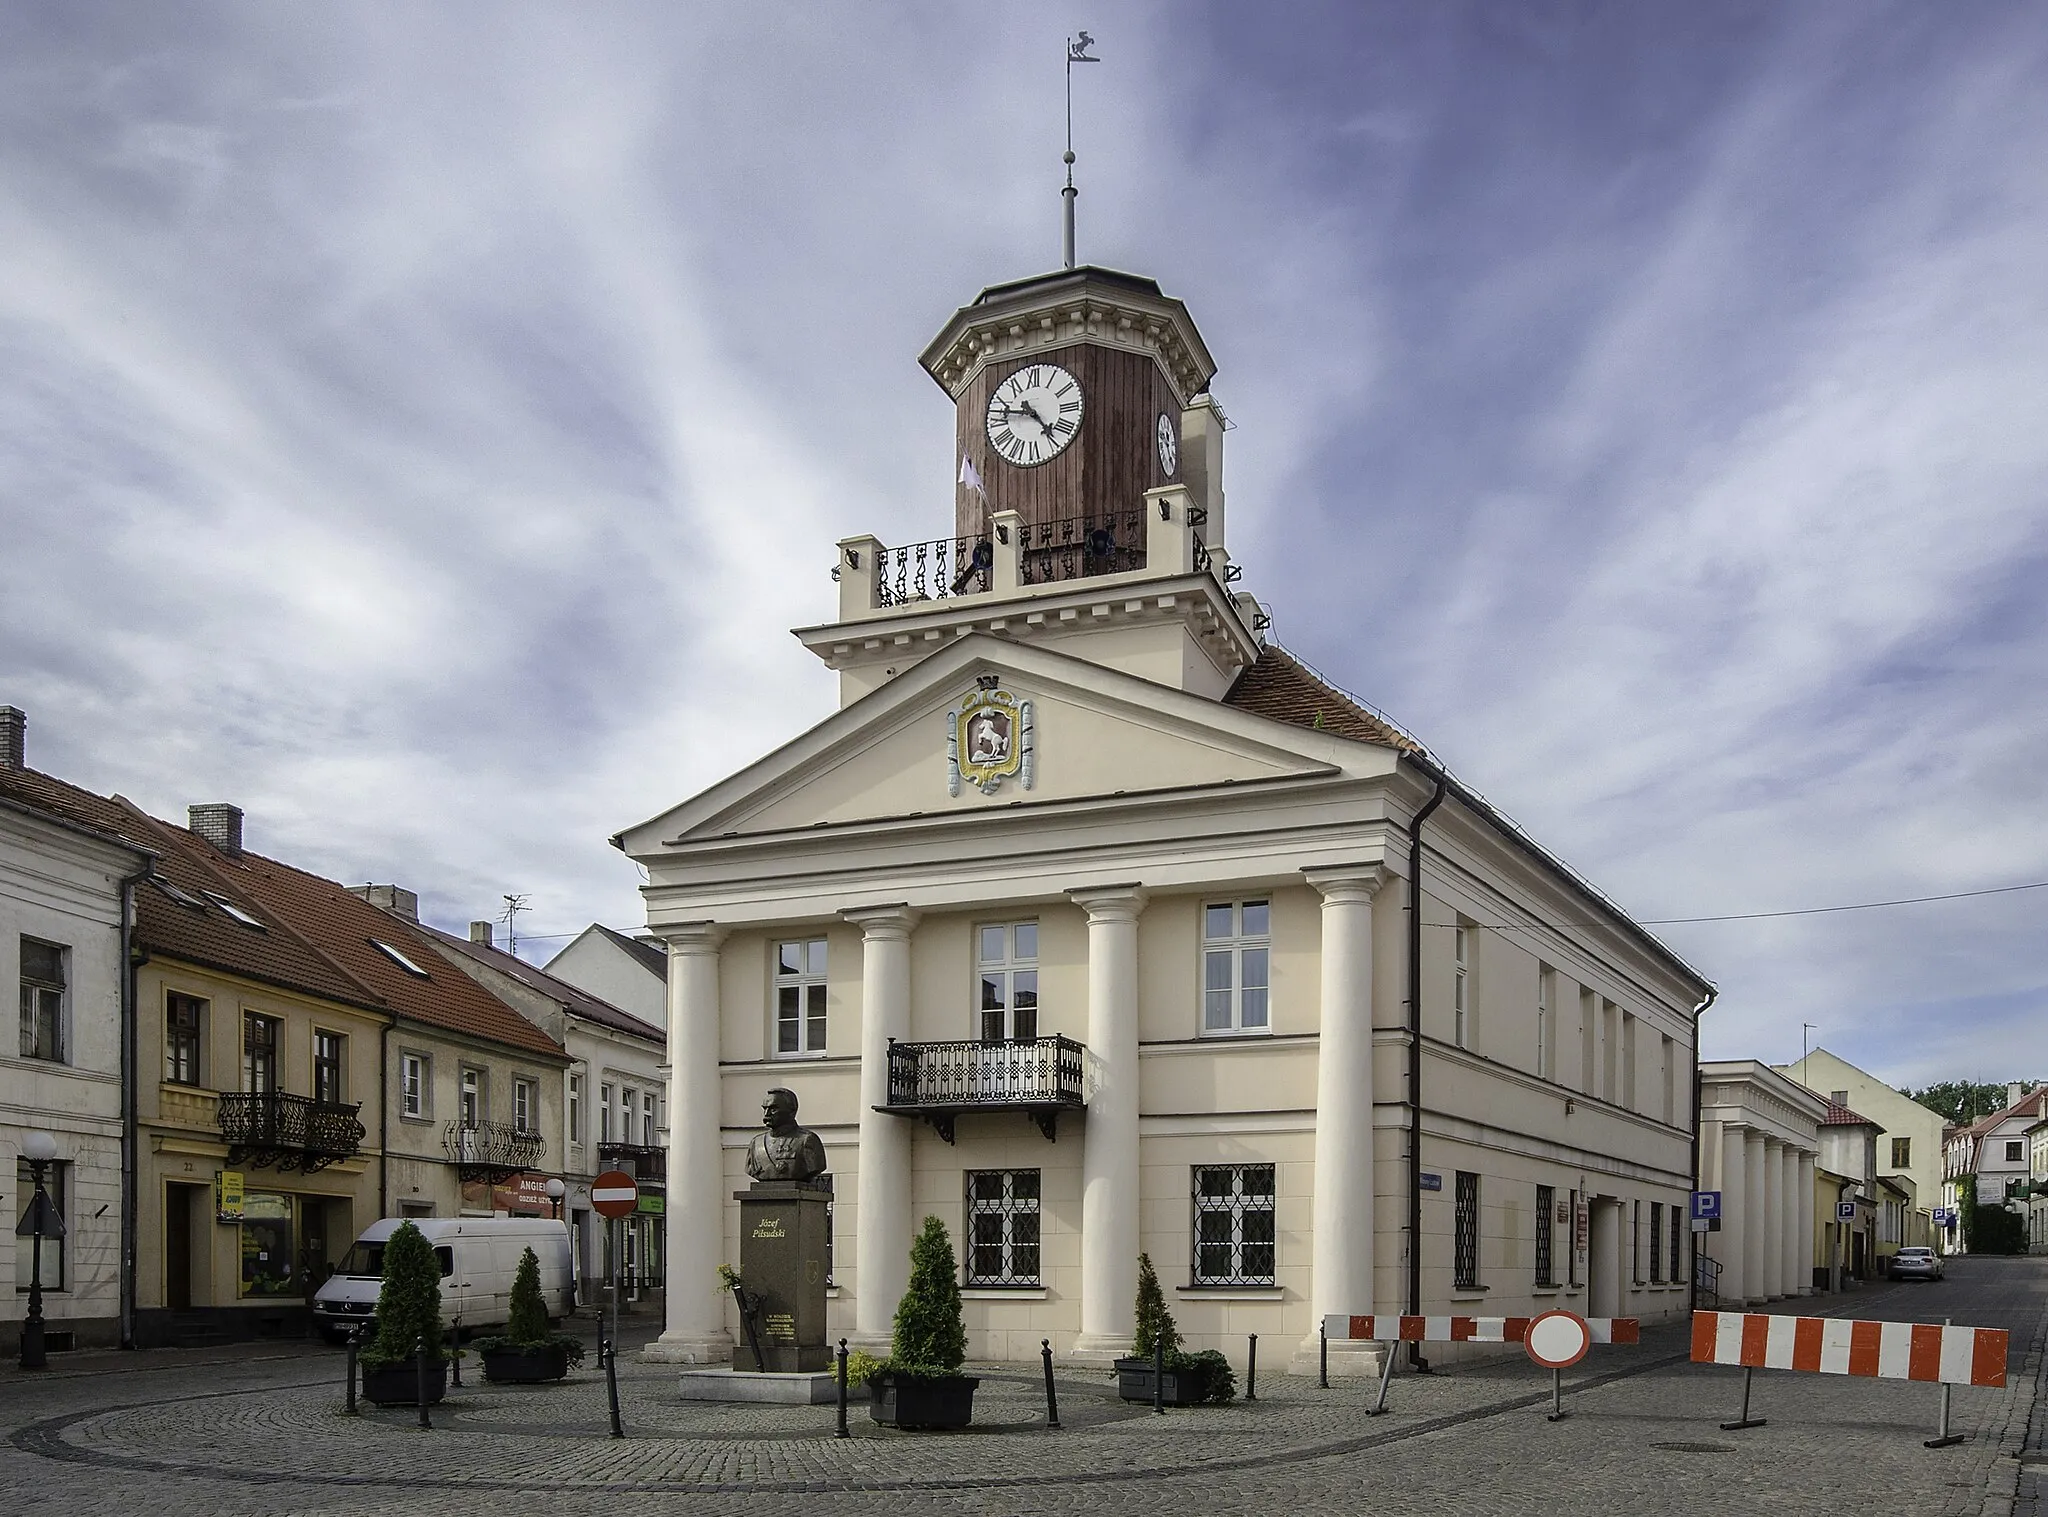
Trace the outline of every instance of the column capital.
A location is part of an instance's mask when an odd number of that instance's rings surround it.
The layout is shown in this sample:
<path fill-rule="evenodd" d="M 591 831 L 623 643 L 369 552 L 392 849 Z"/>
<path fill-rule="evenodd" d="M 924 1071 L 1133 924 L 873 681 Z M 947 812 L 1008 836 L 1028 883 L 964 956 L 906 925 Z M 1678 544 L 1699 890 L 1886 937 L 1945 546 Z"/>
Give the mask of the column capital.
<path fill-rule="evenodd" d="M 862 929 L 865 940 L 905 940 L 921 918 L 919 913 L 904 902 L 851 908 L 840 913 L 843 920 Z"/>
<path fill-rule="evenodd" d="M 1146 891 L 1136 883 L 1071 889 L 1066 892 L 1072 902 L 1086 911 L 1091 922 L 1134 921 L 1144 908 L 1148 899 Z"/>
<path fill-rule="evenodd" d="M 1306 882 L 1321 893 L 1326 903 L 1336 904 L 1358 902 L 1369 904 L 1389 877 L 1389 872 L 1383 863 L 1310 867 L 1301 871 Z"/>
<path fill-rule="evenodd" d="M 670 925 L 653 929 L 654 934 L 667 944 L 671 955 L 715 954 L 730 930 L 727 925 L 709 921 L 697 921 Z"/>

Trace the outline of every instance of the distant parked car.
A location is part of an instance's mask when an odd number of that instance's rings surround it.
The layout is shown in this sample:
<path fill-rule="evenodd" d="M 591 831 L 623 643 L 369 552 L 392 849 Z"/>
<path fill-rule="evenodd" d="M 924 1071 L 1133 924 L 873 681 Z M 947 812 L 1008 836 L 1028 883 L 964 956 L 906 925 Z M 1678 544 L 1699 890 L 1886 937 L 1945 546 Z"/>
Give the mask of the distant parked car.
<path fill-rule="evenodd" d="M 1929 1247 L 1907 1247 L 1899 1249 L 1892 1258 L 1890 1272 L 1894 1279 L 1910 1279 L 1939 1280 L 1943 1278 L 1944 1266 L 1942 1259 Z"/>

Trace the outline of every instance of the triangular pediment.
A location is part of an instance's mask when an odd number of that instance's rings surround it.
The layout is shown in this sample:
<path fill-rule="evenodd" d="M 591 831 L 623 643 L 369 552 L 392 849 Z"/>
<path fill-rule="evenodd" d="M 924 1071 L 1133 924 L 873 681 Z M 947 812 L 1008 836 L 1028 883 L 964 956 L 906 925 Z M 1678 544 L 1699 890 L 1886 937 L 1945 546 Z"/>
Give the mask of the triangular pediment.
<path fill-rule="evenodd" d="M 1020 801 L 1037 804 L 1385 772 L 1394 766 L 1392 751 L 1271 720 L 1055 651 L 975 634 L 966 636 L 784 746 L 685 803 L 620 835 L 619 845 L 637 857 L 694 840 L 1006 808 Z M 986 682 L 1014 703 L 995 737 L 1003 761 L 1014 757 L 1015 769 L 986 791 L 975 783 L 973 751 L 949 753 L 949 738 L 962 736 L 956 719 Z"/>

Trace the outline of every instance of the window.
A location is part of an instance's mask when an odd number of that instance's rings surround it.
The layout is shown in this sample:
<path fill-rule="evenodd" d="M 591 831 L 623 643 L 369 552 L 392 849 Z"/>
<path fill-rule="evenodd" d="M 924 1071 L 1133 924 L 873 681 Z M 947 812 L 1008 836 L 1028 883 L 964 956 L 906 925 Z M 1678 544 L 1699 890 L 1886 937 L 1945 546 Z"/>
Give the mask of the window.
<path fill-rule="evenodd" d="M 1038 925 L 1034 921 L 1014 924 L 984 925 L 978 929 L 978 1010 L 980 1039 L 985 1042 L 1028 1041 L 1037 1038 L 1038 978 L 1037 971 Z"/>
<path fill-rule="evenodd" d="M 404 1117 L 423 1118 L 429 1115 L 428 1096 L 428 1062 L 425 1056 L 415 1053 L 401 1053 L 401 1112 Z"/>
<path fill-rule="evenodd" d="M 44 1290 L 66 1290 L 67 1243 L 64 1238 L 54 1237 L 46 1232 L 42 1238 L 40 1258 L 40 1282 Z M 44 1166 L 44 1189 L 59 1218 L 70 1224 L 67 1202 L 69 1164 L 64 1161 L 54 1161 Z M 26 1293 L 30 1287 L 35 1266 L 33 1236 L 19 1238 L 14 1249 L 16 1290 Z M 18 1160 L 16 1198 L 24 1212 L 35 1191 L 29 1162 Z"/>
<path fill-rule="evenodd" d="M 632 1087 L 622 1087 L 621 1092 L 619 1119 L 617 1126 L 618 1141 L 629 1144 L 634 1141 L 633 1122 L 636 1099 L 636 1093 Z"/>
<path fill-rule="evenodd" d="M 1645 1283 L 1642 1252 L 1642 1202 L 1637 1200 L 1629 1203 L 1628 1212 L 1630 1224 L 1630 1277 L 1633 1283 L 1639 1286 Z"/>
<path fill-rule="evenodd" d="M 1663 1268 L 1663 1249 L 1662 1245 L 1664 1220 L 1662 1203 L 1652 1202 L 1650 1206 L 1649 1241 L 1649 1280 L 1653 1283 L 1659 1283 L 1664 1279 Z"/>
<path fill-rule="evenodd" d="M 246 927 L 259 931 L 266 931 L 265 923 L 223 895 L 209 891 L 202 893 L 206 899 L 236 922 Z"/>
<path fill-rule="evenodd" d="M 1660 1034 L 1660 1051 L 1662 1075 L 1662 1120 L 1668 1124 L 1676 1124 L 1678 1067 L 1677 1048 L 1675 1040 L 1668 1036 Z"/>
<path fill-rule="evenodd" d="M 1611 1103 L 1615 1101 L 1617 1092 L 1618 1038 L 1615 1031 L 1618 1009 L 1612 1002 L 1602 999 L 1600 1006 L 1600 1041 L 1601 1045 L 1600 1098 Z"/>
<path fill-rule="evenodd" d="M 607 1143 L 613 1140 L 613 1113 L 614 1087 L 608 1083 L 603 1083 L 599 1089 L 600 1142 Z"/>
<path fill-rule="evenodd" d="M 642 1094 L 642 1145 L 649 1147 L 656 1146 L 656 1129 L 657 1099 L 655 1094 L 650 1091 Z"/>
<path fill-rule="evenodd" d="M 66 948 L 22 937 L 20 944 L 20 1051 L 21 1057 L 62 1063 L 66 1060 L 64 1016 L 66 981 Z"/>
<path fill-rule="evenodd" d="M 529 1079 L 519 1078 L 514 1081 L 513 1094 L 514 1122 L 515 1130 L 521 1133 L 534 1132 L 535 1106 L 535 1083 Z"/>
<path fill-rule="evenodd" d="M 1555 992 L 1554 973 L 1547 965 L 1538 964 L 1537 977 L 1536 1071 L 1539 1078 L 1551 1079 L 1554 1072 L 1554 1039 L 1553 1012 Z"/>
<path fill-rule="evenodd" d="M 1890 1146 L 1891 1157 L 1890 1164 L 1893 1169 L 1904 1169 L 1911 1167 L 1910 1138 L 1902 1137 L 1893 1137 Z"/>
<path fill-rule="evenodd" d="M 1479 1175 L 1461 1171 L 1455 1173 L 1453 1262 L 1454 1288 L 1473 1289 L 1479 1285 L 1478 1253 L 1479 1219 Z"/>
<path fill-rule="evenodd" d="M 277 1091 L 279 1023 L 277 1019 L 250 1012 L 244 1013 L 243 1089 L 251 1094 L 268 1094 Z"/>
<path fill-rule="evenodd" d="M 1567 1284 L 1575 1286 L 1581 1283 L 1578 1272 L 1580 1228 L 1582 1224 L 1582 1203 L 1576 1190 L 1569 1191 L 1569 1233 L 1567 1239 Z"/>
<path fill-rule="evenodd" d="M 1276 1166 L 1269 1164 L 1197 1166 L 1193 1171 L 1194 1242 L 1193 1283 L 1200 1285 L 1271 1285 L 1276 1283 Z"/>
<path fill-rule="evenodd" d="M 1039 1169 L 970 1171 L 965 1175 L 968 1224 L 967 1284 L 982 1286 L 1034 1286 L 1040 1283 L 1041 1194 Z"/>
<path fill-rule="evenodd" d="M 1620 1014 L 1621 1028 L 1621 1104 L 1630 1111 L 1637 1111 L 1638 1035 L 1638 1018 L 1623 1010 Z"/>
<path fill-rule="evenodd" d="M 398 948 L 382 940 L 370 939 L 370 944 L 408 974 L 421 979 L 431 978 L 427 971 Z"/>
<path fill-rule="evenodd" d="M 1474 965 L 1474 929 L 1461 921 L 1454 931 L 1453 1031 L 1455 1044 L 1462 1049 L 1471 1047 L 1472 973 Z"/>
<path fill-rule="evenodd" d="M 1683 1227 L 1685 1215 L 1683 1209 L 1674 1202 L 1668 1209 L 1668 1243 L 1669 1247 L 1667 1279 L 1673 1282 L 1680 1282 L 1683 1256 Z"/>
<path fill-rule="evenodd" d="M 568 1077 L 567 1100 L 567 1125 L 569 1142 L 580 1145 L 584 1142 L 583 1125 L 583 1102 L 584 1076 L 572 1074 Z"/>
<path fill-rule="evenodd" d="M 344 1101 L 345 1037 L 340 1034 L 316 1029 L 313 1044 L 313 1097 L 318 1103 L 340 1104 Z"/>
<path fill-rule="evenodd" d="M 786 1056 L 824 1054 L 827 1044 L 827 943 L 824 939 L 778 944 L 776 976 L 776 1053 Z"/>
<path fill-rule="evenodd" d="M 1542 1288 L 1555 1287 L 1557 1283 L 1554 1267 L 1555 1192 L 1553 1187 L 1540 1185 L 1536 1188 L 1535 1221 L 1535 1285 Z"/>
<path fill-rule="evenodd" d="M 1270 1031 L 1270 904 L 1263 899 L 1234 903 L 1212 904 L 1204 908 L 1204 987 L 1203 1032 L 1214 1034 Z"/>
<path fill-rule="evenodd" d="M 167 1082 L 193 1086 L 201 1084 L 203 1080 L 201 1030 L 204 1000 L 176 992 L 168 992 L 166 997 L 164 1078 Z"/>
<path fill-rule="evenodd" d="M 2005 1162 L 2022 1162 L 2024 1157 L 2023 1150 L 2023 1142 L 2018 1140 L 2005 1142 Z"/>
<path fill-rule="evenodd" d="M 1579 995 L 1581 1048 L 1579 1089 L 1589 1095 L 1595 1094 L 1598 1004 L 1593 991 L 1582 989 Z"/>
<path fill-rule="evenodd" d="M 484 1103 L 482 1071 L 472 1068 L 465 1068 L 461 1070 L 459 1105 L 460 1126 L 465 1129 L 476 1129 L 481 1125 Z"/>

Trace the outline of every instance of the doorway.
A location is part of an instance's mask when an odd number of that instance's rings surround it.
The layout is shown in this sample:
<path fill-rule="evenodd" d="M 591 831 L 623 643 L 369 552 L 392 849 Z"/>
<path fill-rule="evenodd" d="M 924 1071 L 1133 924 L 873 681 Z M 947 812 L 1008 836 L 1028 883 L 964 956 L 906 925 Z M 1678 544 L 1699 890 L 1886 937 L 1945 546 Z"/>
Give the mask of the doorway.
<path fill-rule="evenodd" d="M 172 1182 L 165 1185 L 164 1230 L 165 1306 L 173 1310 L 193 1309 L 195 1273 L 204 1275 L 204 1270 L 195 1271 L 195 1212 L 205 1191 L 204 1187 Z"/>
<path fill-rule="evenodd" d="M 1622 1202 L 1609 1198 L 1594 1198 L 1590 1204 L 1588 1293 L 1586 1312 L 1587 1317 L 1608 1318 L 1621 1314 Z"/>

